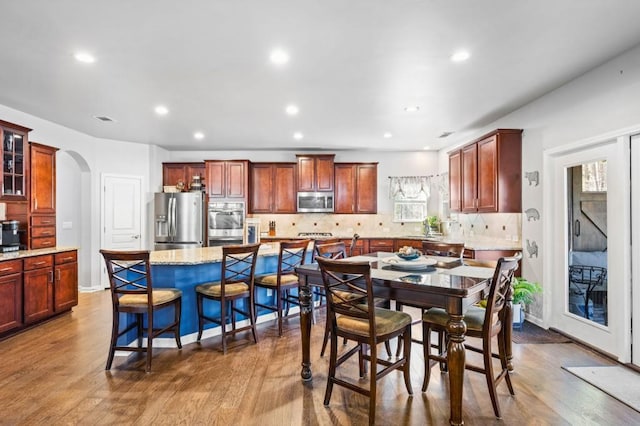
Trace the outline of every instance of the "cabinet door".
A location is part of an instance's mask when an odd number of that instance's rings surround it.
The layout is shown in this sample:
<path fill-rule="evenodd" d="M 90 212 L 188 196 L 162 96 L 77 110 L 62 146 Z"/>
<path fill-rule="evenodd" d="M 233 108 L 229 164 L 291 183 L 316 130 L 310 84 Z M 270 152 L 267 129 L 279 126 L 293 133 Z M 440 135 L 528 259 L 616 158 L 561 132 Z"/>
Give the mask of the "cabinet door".
<path fill-rule="evenodd" d="M 186 166 L 185 177 L 188 180 L 184 183 L 191 183 L 194 176 L 200 176 L 202 182 L 206 178 L 206 174 L 205 167 L 204 163 L 200 164 L 192 164 Z"/>
<path fill-rule="evenodd" d="M 369 250 L 371 253 L 376 252 L 394 252 L 394 239 L 369 239 Z"/>
<path fill-rule="evenodd" d="M 356 166 L 355 172 L 356 184 L 356 194 L 355 201 L 356 213 L 373 214 L 377 213 L 377 164 L 361 164 Z"/>
<path fill-rule="evenodd" d="M 31 129 L 0 120 L 0 149 L 2 160 L 2 173 L 0 174 L 1 184 L 0 198 L 7 201 L 17 200 L 22 201 L 28 199 L 28 181 L 27 177 L 29 172 L 28 137 L 28 133 Z"/>
<path fill-rule="evenodd" d="M 72 262 L 70 263 L 65 263 L 55 266 L 55 273 L 54 298 L 54 311 L 59 312 L 70 309 L 78 304 L 78 291 L 77 268 L 77 262 Z"/>
<path fill-rule="evenodd" d="M 250 202 L 251 213 L 268 213 L 272 212 L 273 184 L 273 168 L 271 164 L 252 164 L 251 167 L 251 204 Z"/>
<path fill-rule="evenodd" d="M 320 156 L 316 157 L 316 191 L 334 191 L 334 156 L 332 155 L 330 156 Z"/>
<path fill-rule="evenodd" d="M 205 161 L 206 175 L 206 186 L 210 198 L 223 198 L 226 196 L 225 189 L 225 161 Z"/>
<path fill-rule="evenodd" d="M 22 272 L 0 277 L 0 333 L 2 333 L 21 326 L 22 324 Z"/>
<path fill-rule="evenodd" d="M 355 166 L 350 164 L 336 164 L 335 168 L 334 209 L 334 213 L 345 214 L 350 214 L 355 212 L 356 180 Z"/>
<path fill-rule="evenodd" d="M 247 194 L 248 184 L 248 171 L 247 166 L 248 162 L 242 161 L 230 161 L 226 163 L 226 198 L 245 198 Z"/>
<path fill-rule="evenodd" d="M 358 239 L 354 248 L 352 252 L 351 248 L 350 248 L 352 241 L 351 239 L 342 240 L 345 244 L 348 256 L 354 256 L 361 255 L 365 254 L 369 252 L 368 245 L 368 241 L 364 239 Z"/>
<path fill-rule="evenodd" d="M 315 191 L 315 162 L 313 157 L 304 157 L 298 156 L 298 168 L 297 173 L 298 181 L 297 190 L 300 192 L 308 192 Z"/>
<path fill-rule="evenodd" d="M 273 202 L 273 213 L 296 213 L 296 165 L 292 163 L 290 164 L 278 164 L 274 166 Z"/>
<path fill-rule="evenodd" d="M 449 207 L 450 211 L 455 212 L 461 211 L 461 188 L 462 186 L 461 151 L 457 151 L 449 155 Z"/>
<path fill-rule="evenodd" d="M 31 209 L 31 214 L 48 214 L 55 213 L 55 202 L 56 186 L 55 177 L 56 173 L 55 162 L 55 154 L 58 149 L 33 143 L 31 149 Z"/>
<path fill-rule="evenodd" d="M 492 136 L 477 143 L 477 210 L 480 212 L 498 212 L 497 196 L 497 174 L 498 170 L 497 143 L 497 136 Z"/>
<path fill-rule="evenodd" d="M 24 322 L 27 324 L 49 317 L 53 314 L 53 284 L 52 282 L 53 268 L 43 268 L 24 272 L 23 282 L 24 292 Z"/>
<path fill-rule="evenodd" d="M 461 154 L 462 176 L 462 192 L 461 203 L 463 212 L 473 212 L 477 211 L 477 145 L 473 144 L 462 149 Z"/>
<path fill-rule="evenodd" d="M 175 186 L 180 181 L 186 184 L 187 182 L 185 179 L 186 171 L 185 173 L 186 168 L 184 164 L 180 163 L 163 163 L 163 186 Z"/>

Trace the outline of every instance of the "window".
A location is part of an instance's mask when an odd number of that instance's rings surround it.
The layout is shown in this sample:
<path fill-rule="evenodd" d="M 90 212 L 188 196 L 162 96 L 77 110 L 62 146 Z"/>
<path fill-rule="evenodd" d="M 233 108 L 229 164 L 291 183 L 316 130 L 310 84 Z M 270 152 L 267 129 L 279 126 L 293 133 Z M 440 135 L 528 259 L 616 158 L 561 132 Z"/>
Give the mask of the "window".
<path fill-rule="evenodd" d="M 403 176 L 399 177 L 390 177 L 390 198 L 394 200 L 393 222 L 422 222 L 427 215 L 427 205 L 430 189 L 430 178 L 425 176 Z"/>
<path fill-rule="evenodd" d="M 602 160 L 597 162 L 587 163 L 582 165 L 582 192 L 607 192 L 607 167 L 606 160 Z"/>

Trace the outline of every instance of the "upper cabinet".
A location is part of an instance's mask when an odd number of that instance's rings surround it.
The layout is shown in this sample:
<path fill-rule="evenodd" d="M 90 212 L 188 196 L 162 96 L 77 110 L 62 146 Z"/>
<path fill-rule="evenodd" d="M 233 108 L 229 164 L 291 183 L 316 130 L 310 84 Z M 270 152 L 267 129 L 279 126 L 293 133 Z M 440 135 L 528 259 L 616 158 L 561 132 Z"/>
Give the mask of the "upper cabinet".
<path fill-rule="evenodd" d="M 28 150 L 28 133 L 31 129 L 11 123 L 0 120 L 0 139 L 2 142 L 2 149 L 3 169 L 0 195 L 0 199 L 7 200 L 27 200 L 27 189 L 28 161 L 27 148 Z"/>
<path fill-rule="evenodd" d="M 251 163 L 251 185 L 250 208 L 250 213 L 296 213 L 296 163 Z"/>
<path fill-rule="evenodd" d="M 521 129 L 498 129 L 449 154 L 450 206 L 451 211 L 466 212 L 493 212 L 516 213 L 521 212 L 521 178 L 522 174 L 521 153 Z"/>
<path fill-rule="evenodd" d="M 334 190 L 334 154 L 324 154 L 322 155 L 296 155 L 298 166 L 298 177 L 297 192 L 308 192 L 325 191 L 329 192 Z"/>
<path fill-rule="evenodd" d="M 56 153 L 59 149 L 33 142 L 30 143 L 31 171 L 30 185 L 31 193 L 29 208 L 28 247 L 32 249 L 56 247 Z"/>
<path fill-rule="evenodd" d="M 220 199 L 230 199 L 247 201 L 248 193 L 248 184 L 249 164 L 248 160 L 233 160 L 229 161 L 205 160 L 206 178 L 206 187 L 209 198 Z"/>
<path fill-rule="evenodd" d="M 180 163 L 163 163 L 163 186 L 174 186 L 179 182 L 183 182 L 185 185 L 184 189 L 188 190 L 189 185 L 192 181 L 194 176 L 201 176 L 201 183 L 205 178 L 205 162 L 182 162 Z"/>
<path fill-rule="evenodd" d="M 356 213 L 377 213 L 377 163 L 335 163 L 335 213 L 347 214 Z"/>

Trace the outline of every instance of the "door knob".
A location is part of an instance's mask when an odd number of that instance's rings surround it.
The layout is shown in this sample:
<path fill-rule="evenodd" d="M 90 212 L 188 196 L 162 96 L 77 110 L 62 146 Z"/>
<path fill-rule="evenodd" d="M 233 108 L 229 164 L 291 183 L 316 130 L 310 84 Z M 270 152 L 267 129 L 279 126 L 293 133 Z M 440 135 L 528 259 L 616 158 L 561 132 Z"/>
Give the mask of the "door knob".
<path fill-rule="evenodd" d="M 139 239 L 140 237 L 140 235 L 135 235 L 134 234 L 133 239 Z"/>

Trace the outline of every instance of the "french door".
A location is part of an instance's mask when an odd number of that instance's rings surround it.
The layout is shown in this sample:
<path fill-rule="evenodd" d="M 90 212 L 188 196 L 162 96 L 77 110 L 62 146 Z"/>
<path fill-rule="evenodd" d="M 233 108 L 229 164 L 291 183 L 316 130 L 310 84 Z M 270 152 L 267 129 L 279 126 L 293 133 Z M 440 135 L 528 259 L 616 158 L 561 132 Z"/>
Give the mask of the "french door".
<path fill-rule="evenodd" d="M 629 135 L 585 142 L 545 152 L 544 214 L 548 224 L 545 228 L 545 285 L 545 306 L 549 325 L 608 353 L 622 362 L 631 362 L 631 224 L 630 174 Z"/>
<path fill-rule="evenodd" d="M 631 137 L 630 145 L 631 157 L 631 203 L 632 221 L 631 225 L 632 235 L 632 240 L 631 265 L 633 277 L 632 306 L 632 330 L 634 330 L 632 337 L 632 363 L 640 367 L 640 134 L 636 134 Z"/>

